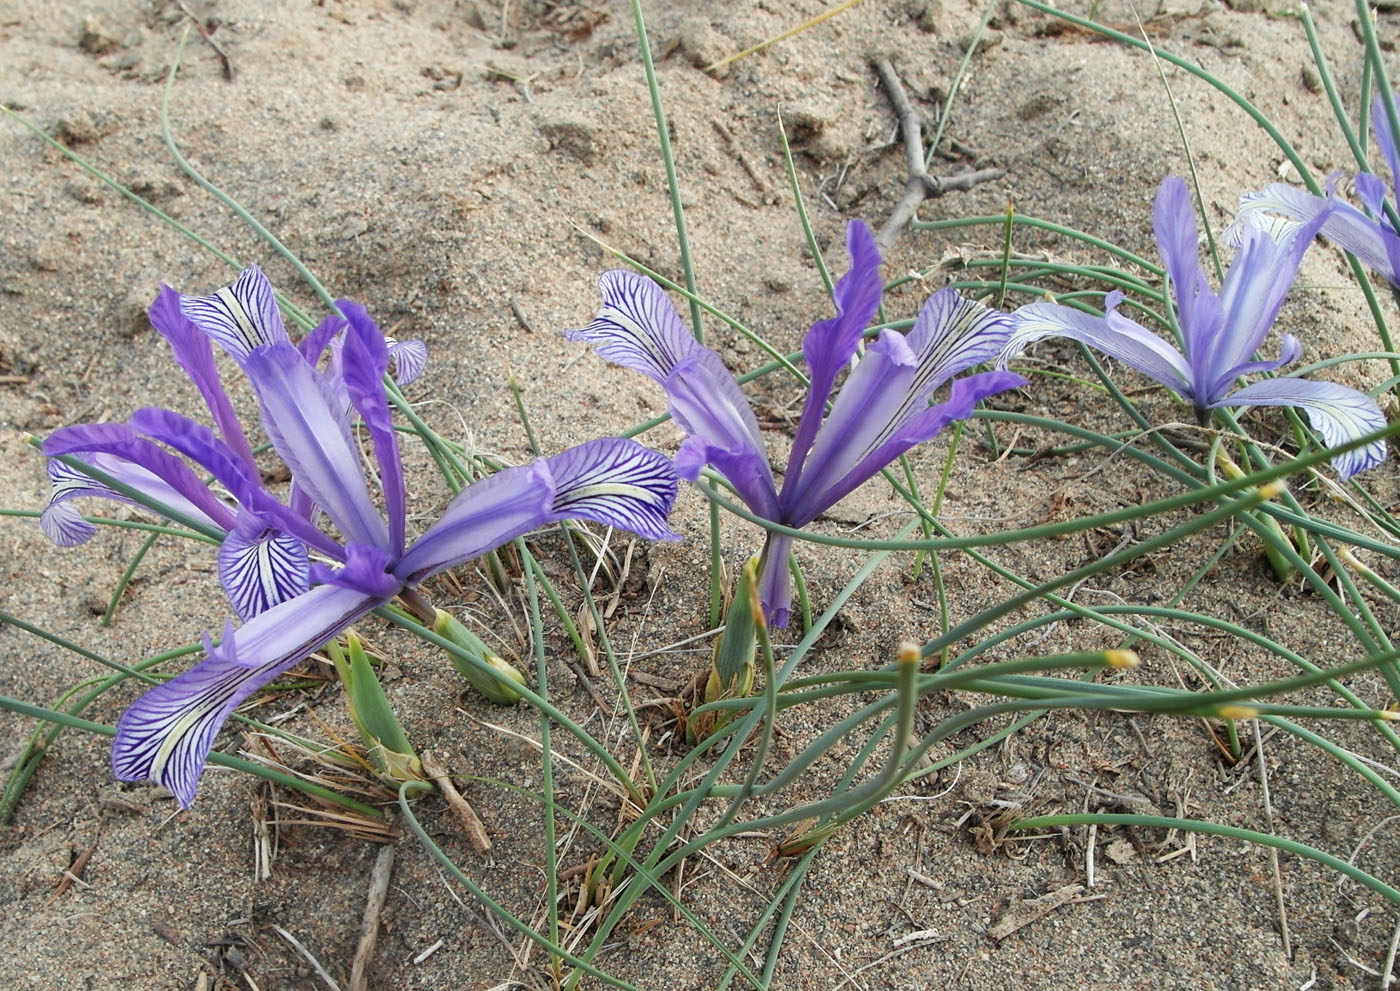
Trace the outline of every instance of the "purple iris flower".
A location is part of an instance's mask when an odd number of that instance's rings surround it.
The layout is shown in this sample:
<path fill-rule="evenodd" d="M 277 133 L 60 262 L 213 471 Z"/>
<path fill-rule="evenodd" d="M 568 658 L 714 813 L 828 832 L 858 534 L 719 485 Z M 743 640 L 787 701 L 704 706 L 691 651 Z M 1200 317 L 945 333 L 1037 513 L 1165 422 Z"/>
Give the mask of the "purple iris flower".
<path fill-rule="evenodd" d="M 1400 232 L 1395 225 L 1396 211 L 1400 211 L 1400 140 L 1391 128 L 1382 95 L 1378 93 L 1372 104 L 1373 133 L 1391 176 L 1388 213 L 1386 184 L 1379 176 L 1360 172 L 1355 178 L 1355 188 L 1365 208 L 1363 212 L 1331 195 L 1338 179 L 1335 175 L 1329 180 L 1329 197 L 1319 197 L 1299 188 L 1283 184 L 1271 184 L 1258 193 L 1247 194 L 1241 198 L 1238 216 L 1242 218 L 1259 214 L 1283 216 L 1294 222 L 1283 221 L 1280 226 L 1287 231 L 1297 223 L 1307 223 L 1325 212 L 1326 218 L 1319 230 L 1321 235 L 1355 256 L 1400 290 Z"/>
<path fill-rule="evenodd" d="M 295 347 L 288 338 L 265 276 L 251 267 L 232 285 L 200 299 L 164 289 L 150 315 L 207 401 L 216 431 L 165 409 L 141 409 L 127 424 L 82 425 L 59 430 L 45 442 L 45 454 L 70 455 L 224 536 L 219 555 L 219 576 L 243 624 L 235 630 L 230 619 L 217 646 L 205 635 L 206 661 L 141 696 L 119 719 L 111 763 L 119 780 L 157 780 L 188 808 L 219 727 L 242 701 L 368 613 L 437 572 L 461 564 L 548 522 L 578 518 L 626 528 L 653 539 L 678 539 L 665 523 L 678 483 L 670 460 L 629 440 L 604 437 L 554 456 L 498 472 L 464 489 L 420 538 L 406 547 L 406 491 L 384 378 L 395 351 L 401 380 L 422 368 L 425 349 L 389 343 L 359 304 L 338 300 L 338 311 Z M 229 353 L 247 376 L 259 401 L 263 430 L 293 477 L 286 504 L 267 491 L 214 366 L 210 340 Z M 67 502 L 84 495 L 124 498 L 75 469 L 53 461 L 54 492 L 44 518 L 45 530 L 60 544 L 80 543 L 92 531 Z M 384 510 L 376 508 L 351 430 L 351 409 L 364 423 L 372 445 Z M 190 464 L 213 476 L 228 498 L 205 486 Z M 335 536 L 318 526 L 323 516 L 335 528 Z M 330 353 L 324 370 L 317 367 L 323 350 Z"/>
<path fill-rule="evenodd" d="M 954 380 L 947 401 L 930 406 L 930 396 L 953 376 L 997 355 L 1011 330 L 1008 317 L 946 289 L 932 295 L 907 336 L 886 328 L 860 353 L 862 336 L 880 304 L 879 250 L 867 226 L 855 220 L 846 231 L 851 268 L 833 287 L 836 316 L 813 325 L 802 342 L 811 385 L 798 425 L 781 490 L 775 482 L 753 411 L 719 355 L 697 343 L 662 290 L 651 281 L 626 271 L 607 271 L 599 281 L 604 306 L 589 327 L 568 333 L 570 339 L 593 343 L 602 357 L 652 377 L 665 388 L 673 418 L 688 435 L 677 457 L 678 474 L 693 482 L 706 463 L 722 474 L 749 509 L 764 519 L 793 528 L 802 528 L 913 446 L 936 435 L 947 424 L 968 417 L 982 398 L 1025 383 L 1019 375 L 994 370 Z M 772 624 L 786 626 L 792 596 L 787 564 L 792 537 L 770 533 L 764 548 L 760 587 L 763 609 Z M 849 365 L 851 371 L 827 411 L 838 376 Z"/>
<path fill-rule="evenodd" d="M 1071 338 L 1101 351 L 1175 391 L 1194 406 L 1199 422 L 1206 423 L 1212 410 L 1224 407 L 1285 405 L 1301 409 L 1328 446 L 1335 446 L 1382 428 L 1386 422 L 1376 402 L 1360 392 L 1337 384 L 1284 377 L 1262 380 L 1231 391 L 1240 375 L 1275 370 L 1299 357 L 1300 346 L 1295 337 L 1285 334 L 1279 358 L 1255 361 L 1253 357 L 1270 330 L 1309 244 L 1330 215 L 1323 212 L 1284 235 L 1255 223 L 1246 224 L 1239 249 L 1217 296 L 1199 262 L 1195 218 L 1186 184 L 1180 177 L 1168 176 L 1159 189 L 1153 214 L 1156 237 L 1169 279 L 1184 346 L 1184 354 L 1116 310 L 1124 295 L 1117 291 L 1107 294 L 1103 318 L 1055 303 L 1034 303 L 1014 312 L 1015 328 L 999 359 L 1002 364 L 1036 340 L 1051 336 Z M 1334 457 L 1333 465 L 1344 479 L 1381 462 L 1386 454 L 1382 441 Z"/>

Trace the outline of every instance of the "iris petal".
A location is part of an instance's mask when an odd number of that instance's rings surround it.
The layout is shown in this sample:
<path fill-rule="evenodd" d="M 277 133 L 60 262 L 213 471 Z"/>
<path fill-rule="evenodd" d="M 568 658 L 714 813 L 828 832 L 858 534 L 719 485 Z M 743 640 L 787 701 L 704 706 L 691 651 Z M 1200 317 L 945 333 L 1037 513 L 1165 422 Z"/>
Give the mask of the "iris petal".
<path fill-rule="evenodd" d="M 546 460 L 554 482 L 551 512 L 556 519 L 579 518 L 626 529 L 649 539 L 662 540 L 680 539 L 666 523 L 677 489 L 675 466 L 664 456 L 633 441 L 619 438 L 602 438 L 585 443 Z"/>
<path fill-rule="evenodd" d="M 309 588 L 309 562 L 305 545 L 287 534 L 265 528 L 254 516 L 244 514 L 220 546 L 218 556 L 219 579 L 240 619 L 247 620 L 282 602 L 295 597 Z"/>
<path fill-rule="evenodd" d="M 329 386 L 290 343 L 284 342 L 253 351 L 244 361 L 244 367 L 254 385 L 261 405 L 264 427 L 279 455 L 291 470 L 296 481 L 326 513 L 348 542 L 386 547 L 390 532 L 371 499 L 349 428 Z"/>
<path fill-rule="evenodd" d="M 1216 402 L 1214 407 L 1286 405 L 1302 409 L 1311 425 L 1321 435 L 1326 446 L 1335 447 L 1382 428 L 1387 421 L 1375 401 L 1359 391 L 1333 383 L 1285 377 L 1254 382 Z M 1377 441 L 1361 448 L 1339 454 L 1333 461 L 1334 469 L 1345 479 L 1380 463 L 1386 458 L 1386 448 L 1383 441 Z"/>
<path fill-rule="evenodd" d="M 178 512 L 223 530 L 231 529 L 235 521 L 235 514 L 212 493 L 186 464 L 145 438 L 126 424 L 79 424 L 54 431 L 43 443 L 43 453 L 50 457 L 71 455 L 112 477 L 116 481 L 135 489 Z"/>
<path fill-rule="evenodd" d="M 706 453 L 704 460 L 712 464 L 728 479 L 745 503 L 761 515 L 772 517 L 778 510 L 777 492 L 756 419 L 746 398 L 731 375 L 711 352 L 702 349 L 676 364 L 664 383 L 674 419 L 690 436 L 703 442 Z M 698 450 L 692 443 L 690 453 Z"/>
<path fill-rule="evenodd" d="M 1178 393 L 1190 397 L 1190 372 L 1182 355 L 1155 335 L 1123 316 L 1112 322 L 1060 304 L 1036 303 L 1019 308 L 1014 314 L 1014 330 L 1003 350 L 1000 361 L 1003 367 L 1007 360 L 1034 342 L 1047 337 L 1065 337 L 1090 346 L 1124 363 Z M 1110 311 L 1122 295 L 1113 292 L 1105 301 Z"/>
<path fill-rule="evenodd" d="M 389 336 L 384 336 L 390 358 L 394 362 L 396 383 L 400 386 L 407 386 L 420 377 L 424 370 L 428 359 L 428 349 L 421 340 L 409 340 L 401 341 Z"/>
<path fill-rule="evenodd" d="M 307 520 L 279 502 L 264 486 L 255 466 L 250 472 L 208 428 L 172 411 L 156 407 L 149 407 L 136 411 L 129 422 L 137 430 L 182 454 L 206 471 L 233 496 L 244 510 L 260 518 L 264 524 L 284 530 L 335 559 L 343 557 L 341 547 Z"/>
<path fill-rule="evenodd" d="M 1354 256 L 1394 284 L 1400 285 L 1400 256 L 1392 258 L 1390 243 L 1400 241 L 1388 227 L 1345 202 L 1314 196 L 1304 190 L 1282 184 L 1271 184 L 1261 191 L 1242 196 L 1237 221 L 1260 214 L 1280 214 L 1298 222 L 1299 227 L 1326 213 L 1317 233 Z"/>
<path fill-rule="evenodd" d="M 603 273 L 597 285 L 604 304 L 591 324 L 582 329 L 565 333 L 568 340 L 591 343 L 603 359 L 642 373 L 663 384 L 676 364 L 698 350 L 704 350 L 681 320 L 669 298 L 653 281 L 629 272 L 615 270 Z"/>
<path fill-rule="evenodd" d="M 112 768 L 119 781 L 153 780 L 168 788 L 184 808 L 192 803 L 203 768 L 220 726 L 242 701 L 384 601 L 332 586 L 320 586 L 265 611 L 236 631 L 227 629 L 222 643 L 216 647 L 205 637 L 207 659 L 183 674 L 143 694 L 118 720 L 112 754 Z"/>
<path fill-rule="evenodd" d="M 285 343 L 289 341 L 276 303 L 272 286 L 258 267 L 253 265 L 245 269 L 234 283 L 203 297 L 181 297 L 180 304 L 184 314 L 239 362 L 255 350 L 276 343 Z"/>
<path fill-rule="evenodd" d="M 338 300 L 337 306 L 349 322 L 342 354 L 343 375 L 350 399 L 370 434 L 374 448 L 390 527 L 390 548 L 396 555 L 402 552 L 405 534 L 406 496 L 399 447 L 383 380 L 389 364 L 389 349 L 381 332 L 363 307 L 347 300 Z"/>
<path fill-rule="evenodd" d="M 837 310 L 836 316 L 814 324 L 803 339 L 803 352 L 810 372 L 810 387 L 792 444 L 783 491 L 785 500 L 800 485 L 808 453 L 817 436 L 836 377 L 856 353 L 861 337 L 878 308 L 882 290 L 879 268 L 881 260 L 878 247 L 870 229 L 857 219 L 849 224 L 847 230 L 847 248 L 850 259 L 850 268 L 833 288 L 833 301 Z"/>
<path fill-rule="evenodd" d="M 947 402 L 928 407 L 907 420 L 843 474 L 831 476 L 823 474 L 820 485 L 805 486 L 799 500 L 786 507 L 785 522 L 792 526 L 804 526 L 917 444 L 930 440 L 947 425 L 971 416 L 978 402 L 991 395 L 1024 385 L 1027 380 L 1012 372 L 997 370 L 957 378 L 953 381 Z"/>
<path fill-rule="evenodd" d="M 255 466 L 252 450 L 222 383 L 215 363 L 209 336 L 201 331 L 182 311 L 180 294 L 167 286 L 162 286 L 161 292 L 149 310 L 149 321 L 167 341 L 177 362 L 188 374 L 203 398 L 224 441 L 239 459 L 251 469 Z"/>

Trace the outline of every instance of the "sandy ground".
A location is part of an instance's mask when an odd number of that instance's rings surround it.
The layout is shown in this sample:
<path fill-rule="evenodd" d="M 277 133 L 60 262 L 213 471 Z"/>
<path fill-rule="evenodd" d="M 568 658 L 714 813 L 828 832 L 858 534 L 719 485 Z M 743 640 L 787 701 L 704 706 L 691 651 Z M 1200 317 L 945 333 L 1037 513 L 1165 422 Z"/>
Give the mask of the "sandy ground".
<path fill-rule="evenodd" d="M 190 2 L 221 50 L 192 37 L 170 115 L 187 156 L 285 240 L 334 292 L 363 301 L 392 333 L 425 339 L 433 358 L 412 398 L 436 430 L 512 461 L 529 457 L 505 384 L 514 373 L 547 450 L 626 428 L 665 409 L 650 381 L 601 363 L 559 333 L 592 317 L 596 275 L 611 264 L 590 234 L 675 277 L 680 262 L 629 8 L 615 0 Z M 1380 899 L 1305 860 L 1282 862 L 1293 957 L 1284 956 L 1264 852 L 1219 840 L 1077 832 L 993 845 L 977 827 L 1008 801 L 1027 811 L 1113 807 L 1112 792 L 1138 808 L 1265 828 L 1255 765 L 1227 768 L 1197 723 L 1072 714 L 1048 718 L 835 836 L 814 864 L 774 981 L 774 988 L 1373 988 L 1395 921 Z M 0 988 L 322 988 L 327 984 L 273 927 L 289 932 L 345 987 L 376 847 L 330 830 L 282 825 L 268 877 L 257 876 L 260 828 L 290 797 L 216 769 L 186 814 L 153 787 L 119 788 L 108 776 L 104 741 L 68 732 L 46 760 L 0 844 Z M 834 266 L 847 218 L 884 222 L 905 180 L 892 113 L 868 60 L 887 54 L 921 112 L 935 114 L 981 13 L 963 0 L 871 0 L 716 77 L 696 67 L 818 14 L 816 2 L 647 4 L 701 292 L 788 350 L 827 308 L 788 194 L 776 121 L 783 114 L 818 237 Z M 47 483 L 22 435 L 162 404 L 192 411 L 195 398 L 142 316 L 160 281 L 196 292 L 227 282 L 230 270 L 192 242 L 141 212 L 13 123 L 1 126 L 0 287 L 0 506 L 39 508 Z M 1011 5 L 997 14 L 963 82 L 936 171 L 1004 168 L 1005 178 L 924 206 L 923 218 L 998 214 L 1007 203 L 1151 254 L 1150 201 L 1160 179 L 1187 162 L 1156 67 L 1146 58 Z M 228 252 L 263 264 L 275 282 L 316 310 L 285 264 L 176 168 L 160 137 L 161 86 L 188 18 L 175 3 L 10 0 L 0 7 L 0 100 Z M 140 538 L 106 531 L 83 549 L 55 553 L 30 519 L 4 521 L 3 610 L 125 664 L 195 639 L 225 612 L 205 549 L 160 543 L 145 559 L 112 628 L 98 618 Z M 1143 11 L 1155 42 L 1198 62 L 1254 100 L 1321 173 L 1348 166 L 1295 18 L 1192 0 L 1167 0 Z M 407 838 L 401 842 L 369 986 L 426 989 L 544 986 L 538 951 L 521 967 L 519 937 L 492 931 L 479 906 Z M 461 772 L 529 787 L 539 775 L 535 751 L 480 721 L 533 735 L 534 718 L 472 699 L 440 658 L 373 624 L 364 631 L 393 662 L 388 689 L 412 735 Z M 1095 458 L 997 462 L 969 444 L 954 473 L 945 519 L 965 532 L 1094 512 L 1151 498 L 1161 484 Z M 610 632 L 626 657 L 704 630 L 705 506 L 687 492 L 675 517 L 688 542 L 639 550 Z M 1267 749 L 1277 830 L 1347 856 L 1388 813 L 1375 794 L 1298 744 L 1280 738 Z M 1237 194 L 1279 176 L 1278 149 L 1222 95 L 1175 69 L 1166 71 L 1216 224 L 1226 221 Z M 484 783 L 467 787 L 497 845 L 480 858 L 435 801 L 420 812 L 461 868 L 517 913 L 538 919 L 543 890 L 538 807 Z M 1189 598 L 1188 607 L 1254 626 L 1319 660 L 1352 655 L 1334 618 L 1241 551 Z M 883 664 L 897 642 L 937 632 L 933 585 L 896 557 L 858 591 L 808 663 L 817 669 Z M 724 971 L 720 955 L 658 899 L 643 900 L 599 962 L 643 989 L 713 988 Z M 721 845 L 687 868 L 682 897 L 733 947 L 790 870 L 759 837 Z M 1313 355 L 1370 348 L 1359 296 L 1334 253 L 1313 251 L 1286 318 Z M 0 630 L 0 692 L 46 704 L 99 667 L 8 626 Z M 1170 596 L 1215 546 L 1202 542 L 1103 579 L 1096 594 L 1150 602 Z M 905 235 L 887 259 L 886 276 L 997 254 L 997 233 Z M 1125 536 L 1117 531 L 998 552 L 1003 564 L 1041 579 L 1094 559 Z M 258 714 L 291 712 L 299 733 L 350 732 L 334 685 L 277 697 Z M 988 928 L 1029 899 L 1085 880 L 1086 848 L 1097 862 L 1094 890 L 998 942 Z M 434 595 L 522 649 L 479 575 L 465 571 Z M 1343 87 L 1353 100 L 1360 78 L 1349 3 L 1314 9 Z M 621 724 L 579 687 L 554 626 L 555 690 L 574 715 L 617 742 Z M 1272 662 L 1191 628 L 1169 630 L 1239 679 L 1282 675 Z M 868 485 L 821 525 L 893 533 L 898 502 Z M 1016 400 L 1020 408 L 1091 423 L 1082 389 L 1049 379 Z M 979 568 L 947 561 L 959 619 L 1009 593 Z M 851 576 L 857 557 L 806 555 L 819 607 Z M 755 392 L 778 453 L 798 394 L 777 383 Z M 704 662 L 699 651 L 676 650 L 634 662 L 651 679 L 683 679 Z M 608 829 L 617 819 L 580 775 L 561 775 L 562 798 Z M 420 527 L 447 497 L 416 455 L 412 501 Z M 1369 836 L 1357 862 L 1391 878 L 1398 848 L 1389 827 Z M 711 340 L 737 369 L 757 363 L 758 350 L 711 321 Z M 1065 624 L 1039 650 L 1104 646 L 1109 634 Z M 946 267 L 887 301 L 903 317 L 949 275 Z M 784 727 L 792 751 L 834 712 L 801 714 Z M 733 525 L 724 546 L 732 567 L 757 547 L 755 533 Z M 1024 237 L 1016 249 L 1090 261 L 1069 243 Z M 110 723 L 136 690 L 125 685 L 89 712 Z M 913 463 L 931 486 L 945 452 L 935 443 Z M 0 713 L 5 758 L 31 727 Z M 1127 5 L 1106 2 L 1098 16 L 1135 31 Z M 536 548 L 563 581 L 561 545 L 543 537 Z M 81 883 L 58 889 L 64 871 L 87 851 Z M 1365 732 L 1338 728 L 1339 742 L 1373 752 Z M 1357 690 L 1380 705 L 1389 701 L 1377 680 L 1359 679 Z M 1373 478 L 1381 499 L 1395 499 L 1395 469 Z M 1158 680 L 1175 684 L 1168 658 L 1148 655 Z M 933 720 L 967 704 L 949 697 L 921 716 Z M 564 859 L 578 865 L 594 847 L 581 838 Z M 669 450 L 679 438 L 666 426 L 647 438 Z M 639 701 L 659 689 L 630 682 Z"/>

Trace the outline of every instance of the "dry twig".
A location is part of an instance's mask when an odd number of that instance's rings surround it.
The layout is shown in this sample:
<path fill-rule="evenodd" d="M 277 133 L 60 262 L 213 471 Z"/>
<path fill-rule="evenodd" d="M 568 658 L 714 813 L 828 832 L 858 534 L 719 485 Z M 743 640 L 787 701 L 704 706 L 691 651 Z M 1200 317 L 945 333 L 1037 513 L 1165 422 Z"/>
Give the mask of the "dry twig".
<path fill-rule="evenodd" d="M 923 118 L 910 101 L 889 59 L 883 55 L 873 59 L 871 64 L 888 95 L 899 122 L 900 131 L 903 137 L 908 175 L 903 194 L 876 238 L 882 254 L 886 254 L 912 218 L 920 204 L 926 199 L 939 197 L 950 191 L 966 190 L 980 183 L 997 179 L 1006 174 L 1000 169 L 982 169 L 945 179 L 928 175 L 922 134 Z"/>
<path fill-rule="evenodd" d="M 431 753 L 425 751 L 419 757 L 424 769 L 438 787 L 445 800 L 457 815 L 470 842 L 478 854 L 485 854 L 490 851 L 492 844 L 483 824 L 471 806 L 456 788 L 444 766 L 439 763 Z"/>
<path fill-rule="evenodd" d="M 368 991 L 368 967 L 373 955 L 378 933 L 380 916 L 386 900 L 395 857 L 394 845 L 387 844 L 381 847 L 370 876 L 370 888 L 362 920 L 360 936 L 352 964 L 349 991 Z"/>

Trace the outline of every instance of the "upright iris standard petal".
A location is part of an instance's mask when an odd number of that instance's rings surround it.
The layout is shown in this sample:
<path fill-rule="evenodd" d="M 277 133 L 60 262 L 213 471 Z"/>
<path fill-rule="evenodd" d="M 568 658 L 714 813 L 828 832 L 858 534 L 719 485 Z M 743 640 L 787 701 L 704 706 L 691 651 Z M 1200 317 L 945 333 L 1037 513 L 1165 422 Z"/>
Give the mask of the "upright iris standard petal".
<path fill-rule="evenodd" d="M 783 492 L 785 507 L 790 508 L 802 501 L 802 495 L 845 475 L 896 426 L 918 369 L 917 358 L 901 334 L 887 329 L 871 344 L 852 370 L 819 430 L 807 458 L 807 473 L 797 486 L 785 485 Z"/>
<path fill-rule="evenodd" d="M 264 427 L 279 455 L 291 470 L 298 485 L 302 486 L 349 542 L 385 547 L 389 542 L 389 531 L 369 495 L 357 452 L 347 426 L 327 384 L 290 343 L 284 342 L 255 350 L 244 359 L 244 368 L 256 389 L 261 408 Z"/>
<path fill-rule="evenodd" d="M 1207 404 L 1220 396 L 1243 371 L 1268 334 L 1312 240 L 1326 220 L 1325 214 L 1306 222 L 1289 238 L 1281 242 L 1274 239 L 1266 229 L 1253 228 L 1246 231 L 1239 251 L 1226 273 L 1220 296 L 1224 324 L 1206 349 L 1207 363 L 1200 374 L 1209 381 L 1198 381 Z"/>
<path fill-rule="evenodd" d="M 261 521 L 249 513 L 242 516 L 219 547 L 218 562 L 220 581 L 240 619 L 247 620 L 308 590 L 310 565 L 306 548 L 302 542 L 282 532 L 266 528 Z"/>
<path fill-rule="evenodd" d="M 918 442 L 932 438 L 937 430 L 904 445 L 895 453 L 871 459 L 874 452 L 895 450 L 888 443 L 905 432 L 905 427 L 917 418 L 926 423 L 930 396 L 951 377 L 996 356 L 1011 330 L 1011 319 L 1006 315 L 946 289 L 935 293 L 924 305 L 907 339 L 888 329 L 872 344 L 846 381 L 831 412 L 822 425 L 809 459 L 809 469 L 822 477 L 811 484 L 785 486 L 784 495 L 791 517 L 799 518 L 815 504 L 832 505 L 817 493 L 835 491 L 838 482 L 855 472 L 860 480 L 844 487 L 843 496 Z M 983 381 L 1001 383 L 986 395 L 1025 384 L 1020 376 L 1008 375 Z M 869 471 L 864 466 L 873 460 L 879 462 Z"/>
<path fill-rule="evenodd" d="M 833 288 L 833 301 L 837 310 L 836 316 L 813 325 L 803 339 L 803 353 L 809 370 L 810 388 L 792 445 L 783 492 L 783 498 L 800 484 L 807 457 L 821 423 L 837 375 L 856 353 L 862 335 L 878 308 L 882 290 L 879 268 L 881 260 L 874 236 L 862 221 L 849 222 L 847 229 L 847 247 L 851 267 Z"/>
<path fill-rule="evenodd" d="M 1194 334 L 1209 332 L 1197 308 L 1199 304 L 1207 304 L 1213 293 L 1199 264 L 1198 238 L 1194 211 L 1186 183 L 1178 177 L 1169 176 L 1162 184 L 1154 204 L 1154 230 L 1160 253 L 1176 298 L 1183 334 L 1189 326 Z M 1188 350 L 1194 350 L 1197 341 L 1188 342 Z"/>
<path fill-rule="evenodd" d="M 1338 384 L 1283 377 L 1254 382 L 1216 402 L 1215 407 L 1284 405 L 1300 408 L 1328 447 L 1335 447 L 1385 427 L 1386 420 L 1377 403 L 1365 394 Z M 1379 464 L 1386 458 L 1386 448 L 1383 441 L 1377 441 L 1360 448 L 1339 454 L 1333 460 L 1333 466 L 1342 478 L 1349 478 L 1361 471 Z"/>
<path fill-rule="evenodd" d="M 226 351 L 240 362 L 255 350 L 275 344 L 290 342 L 276 304 L 272 286 L 258 267 L 253 265 L 244 270 L 233 284 L 204 297 L 181 297 L 180 306 L 185 315 Z"/>
<path fill-rule="evenodd" d="M 224 388 L 215 363 L 209 336 L 194 324 L 183 312 L 180 294 L 167 286 L 162 286 L 160 294 L 147 312 L 151 324 L 169 343 L 176 361 L 188 374 L 203 398 L 224 443 L 250 469 L 255 469 L 255 462 L 250 445 Z"/>

